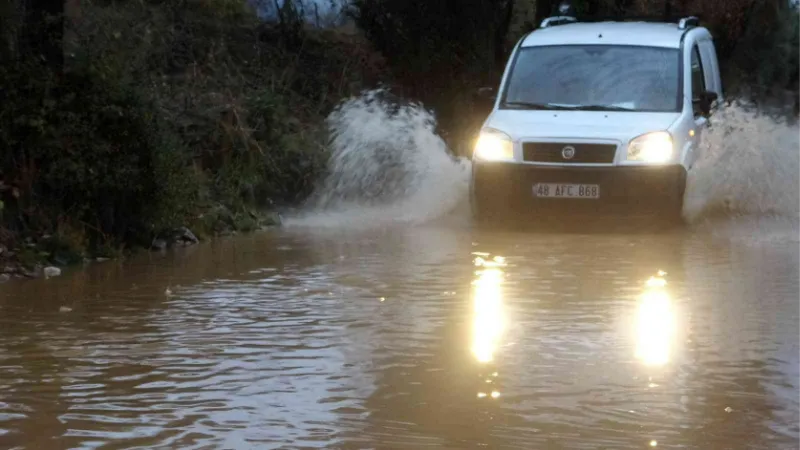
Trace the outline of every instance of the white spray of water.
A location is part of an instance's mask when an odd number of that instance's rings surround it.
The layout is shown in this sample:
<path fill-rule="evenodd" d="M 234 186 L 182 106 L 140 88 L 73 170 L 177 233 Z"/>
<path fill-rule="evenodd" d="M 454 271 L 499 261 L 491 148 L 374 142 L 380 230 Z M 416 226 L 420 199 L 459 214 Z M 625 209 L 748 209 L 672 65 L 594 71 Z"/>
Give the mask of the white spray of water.
<path fill-rule="evenodd" d="M 720 108 L 710 119 L 711 125 L 703 137 L 700 158 L 689 174 L 683 214 L 691 224 L 710 219 L 741 217 L 759 217 L 770 216 L 796 220 L 800 208 L 800 131 L 796 125 L 788 125 L 758 112 L 748 104 L 734 103 Z"/>
<path fill-rule="evenodd" d="M 470 165 L 468 160 L 454 157 L 448 152 L 446 144 L 435 132 L 435 118 L 419 105 L 402 103 L 391 99 L 387 91 L 378 89 L 370 91 L 346 101 L 330 114 L 327 120 L 331 134 L 329 172 L 308 203 L 311 211 L 285 220 L 286 225 L 368 227 L 400 223 L 419 224 L 443 217 L 465 203 L 467 193 Z"/>
<path fill-rule="evenodd" d="M 304 212 L 285 219 L 285 225 L 321 227 L 371 227 L 398 224 L 419 224 L 434 221 L 454 212 L 455 221 L 469 223 L 467 200 L 470 165 L 468 160 L 450 155 L 444 141 L 435 133 L 435 118 L 421 106 L 393 100 L 385 90 L 372 90 L 344 102 L 327 118 L 331 135 L 329 173 L 319 186 Z M 738 223 L 780 216 L 795 224 L 800 210 L 800 132 L 796 126 L 779 122 L 746 105 L 736 103 L 719 108 L 711 118 L 711 127 L 704 131 L 700 158 L 689 174 L 683 214 L 691 224 L 725 221 Z"/>

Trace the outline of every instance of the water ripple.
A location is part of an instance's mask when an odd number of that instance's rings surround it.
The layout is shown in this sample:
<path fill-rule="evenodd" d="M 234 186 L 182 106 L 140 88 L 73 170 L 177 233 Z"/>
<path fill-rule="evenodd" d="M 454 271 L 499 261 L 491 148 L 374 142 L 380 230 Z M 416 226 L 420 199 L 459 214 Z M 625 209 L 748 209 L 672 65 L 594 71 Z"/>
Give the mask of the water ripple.
<path fill-rule="evenodd" d="M 368 447 L 433 448 L 642 448 L 650 445 L 698 448 L 787 448 L 798 441 L 798 256 L 770 242 L 740 246 L 737 241 L 706 240 L 702 235 L 648 237 L 644 239 L 536 236 L 414 229 L 380 235 L 279 233 L 197 247 L 192 258 L 177 265 L 135 261 L 102 277 L 89 270 L 49 281 L 46 289 L 32 283 L 3 287 L 0 302 L 0 448 L 361 448 Z M 667 288 L 649 290 L 644 281 L 664 269 Z M 72 313 L 58 312 L 63 303 L 72 304 Z"/>

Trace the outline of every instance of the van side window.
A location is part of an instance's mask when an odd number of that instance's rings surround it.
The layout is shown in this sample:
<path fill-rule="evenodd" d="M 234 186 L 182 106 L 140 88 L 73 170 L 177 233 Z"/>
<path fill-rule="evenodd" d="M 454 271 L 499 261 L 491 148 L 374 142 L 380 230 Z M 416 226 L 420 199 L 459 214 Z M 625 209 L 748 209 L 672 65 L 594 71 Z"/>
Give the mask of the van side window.
<path fill-rule="evenodd" d="M 696 44 L 693 48 L 691 56 L 691 69 L 692 99 L 694 100 L 698 99 L 700 94 L 706 90 L 705 77 L 698 46 Z"/>

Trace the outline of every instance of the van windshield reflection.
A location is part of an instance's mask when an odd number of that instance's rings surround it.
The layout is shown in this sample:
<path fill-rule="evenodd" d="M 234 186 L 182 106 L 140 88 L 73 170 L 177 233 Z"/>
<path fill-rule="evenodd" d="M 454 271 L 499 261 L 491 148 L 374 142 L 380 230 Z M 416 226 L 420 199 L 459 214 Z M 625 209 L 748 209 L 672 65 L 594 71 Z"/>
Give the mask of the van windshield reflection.
<path fill-rule="evenodd" d="M 680 111 L 679 81 L 680 77 L 679 50 L 671 48 L 607 45 L 559 45 L 523 48 L 519 52 L 508 80 L 501 108 L 518 109 L 531 105 L 530 109 L 558 109 L 608 111 L 673 112 Z"/>

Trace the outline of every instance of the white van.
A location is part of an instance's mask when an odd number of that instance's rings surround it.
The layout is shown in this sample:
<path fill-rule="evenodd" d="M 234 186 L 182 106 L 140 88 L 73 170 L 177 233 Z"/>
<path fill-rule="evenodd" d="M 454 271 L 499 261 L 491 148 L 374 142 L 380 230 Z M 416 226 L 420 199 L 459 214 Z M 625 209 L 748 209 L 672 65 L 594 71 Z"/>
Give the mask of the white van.
<path fill-rule="evenodd" d="M 714 102 L 722 99 L 720 70 L 711 34 L 692 16 L 675 23 L 653 22 L 580 22 L 570 15 L 546 18 L 539 28 L 522 37 L 512 52 L 494 100 L 494 107 L 485 121 L 473 150 L 470 193 L 473 215 L 478 219 L 498 219 L 530 212 L 561 211 L 614 214 L 631 210 L 653 212 L 666 219 L 681 220 L 687 172 L 698 158 L 698 146 Z"/>

